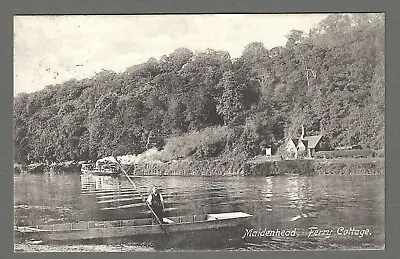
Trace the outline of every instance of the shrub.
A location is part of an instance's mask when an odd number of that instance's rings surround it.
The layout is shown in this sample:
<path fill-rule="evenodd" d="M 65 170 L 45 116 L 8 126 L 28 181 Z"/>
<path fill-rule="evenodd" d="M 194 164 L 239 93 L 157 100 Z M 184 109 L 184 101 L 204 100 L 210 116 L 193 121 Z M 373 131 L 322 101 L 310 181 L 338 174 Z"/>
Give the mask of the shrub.
<path fill-rule="evenodd" d="M 233 134 L 233 130 L 225 126 L 220 126 L 218 127 L 208 127 L 201 131 L 191 133 L 176 137 L 173 137 L 167 140 L 166 144 L 163 151 L 163 155 L 167 160 L 183 158 L 193 156 L 197 158 L 204 158 L 215 157 L 221 154 L 224 150 L 228 140 L 230 139 Z"/>

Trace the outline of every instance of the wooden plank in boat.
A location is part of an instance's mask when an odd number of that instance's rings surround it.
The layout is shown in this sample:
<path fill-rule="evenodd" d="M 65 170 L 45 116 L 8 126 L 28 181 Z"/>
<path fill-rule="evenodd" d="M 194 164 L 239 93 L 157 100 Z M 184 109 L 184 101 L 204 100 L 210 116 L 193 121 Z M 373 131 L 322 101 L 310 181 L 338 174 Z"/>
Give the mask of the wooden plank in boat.
<path fill-rule="evenodd" d="M 146 197 L 149 195 L 148 193 L 140 195 L 141 194 L 130 192 L 127 193 L 123 192 L 125 193 L 121 193 L 105 194 L 97 194 L 96 197 L 98 199 L 108 199 L 116 197 Z M 174 195 L 167 193 L 162 193 L 162 196 L 165 197 L 171 197 Z"/>
<path fill-rule="evenodd" d="M 99 193 L 97 192 L 111 192 L 120 191 L 131 190 L 136 191 L 133 187 L 129 186 L 115 186 L 115 188 L 109 188 L 111 187 L 105 188 L 101 188 L 97 189 L 93 188 L 84 188 L 87 186 L 82 186 L 81 190 L 83 191 Z M 138 189 L 145 190 L 148 192 L 150 192 L 151 188 L 151 186 L 138 186 Z M 168 187 L 160 187 L 158 188 L 161 192 L 170 189 L 174 189 L 174 187 L 166 186 Z M 88 186 L 92 186 L 94 185 L 90 185 Z"/>
<path fill-rule="evenodd" d="M 102 203 L 99 203 L 108 207 L 99 208 L 101 209 L 99 210 L 109 210 L 107 211 L 123 209 L 140 208 L 144 208 L 147 206 L 140 200 L 136 201 L 138 202 L 133 203 L 121 204 L 121 202 L 116 202 L 115 206 L 112 202 Z M 188 202 L 185 200 L 166 200 L 164 204 L 168 207 L 175 206 L 173 207 L 179 206 L 179 208 L 182 209 L 189 209 L 195 207 L 200 207 L 211 204 L 207 202 L 206 201 L 205 203 L 203 199 L 193 199 L 191 205 L 189 206 L 181 206 L 179 205 L 186 204 Z M 235 204 L 241 204 L 246 203 L 246 200 L 238 199 L 235 198 L 226 202 L 218 202 L 219 205 L 225 207 Z M 221 199 L 217 199 L 216 203 Z M 259 200 L 257 201 L 261 202 L 264 200 Z M 113 204 L 114 206 L 109 206 Z M 129 200 L 126 201 L 129 202 Z"/>
<path fill-rule="evenodd" d="M 241 218 L 245 218 L 253 216 L 250 214 L 245 213 L 241 212 L 231 212 L 229 213 L 224 213 L 212 214 L 208 214 L 209 219 L 223 220 L 228 219 Z"/>
<path fill-rule="evenodd" d="M 98 199 L 98 203 L 106 203 L 116 201 L 123 201 L 134 200 L 141 201 L 143 197 L 138 195 L 115 195 L 113 196 L 103 196 L 97 197 Z M 168 198 L 171 198 L 175 196 L 171 195 L 163 195 L 164 200 Z M 146 196 L 143 196 L 145 198 L 147 198 L 147 194 Z"/>
<path fill-rule="evenodd" d="M 107 210 L 118 209 L 134 208 L 143 207 L 147 207 L 146 203 L 145 205 L 141 200 L 135 203 L 121 204 L 118 204 L 121 202 L 115 202 L 117 203 L 116 205 L 118 206 L 109 207 L 105 207 L 103 208 Z M 169 207 L 187 203 L 187 201 L 178 201 L 166 200 L 164 204 Z M 108 205 L 112 205 L 113 202 L 110 202 L 106 203 L 99 203 L 101 204 Z"/>
<path fill-rule="evenodd" d="M 114 207 L 108 207 L 100 208 L 100 210 L 110 210 L 127 209 L 131 208 L 146 207 L 147 209 L 147 205 L 139 203 L 133 203 L 135 204 L 130 204 L 122 205 Z M 164 212 L 168 211 L 172 209 L 178 209 L 176 208 L 166 208 L 165 207 Z"/>

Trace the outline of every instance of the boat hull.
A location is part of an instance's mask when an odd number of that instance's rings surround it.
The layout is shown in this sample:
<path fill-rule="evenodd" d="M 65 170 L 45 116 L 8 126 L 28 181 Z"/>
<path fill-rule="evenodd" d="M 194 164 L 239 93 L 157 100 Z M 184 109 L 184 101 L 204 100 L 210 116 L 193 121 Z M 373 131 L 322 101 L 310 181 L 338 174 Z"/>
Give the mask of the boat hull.
<path fill-rule="evenodd" d="M 141 225 L 137 226 L 133 225 L 132 226 L 120 224 L 120 226 L 108 227 L 105 223 L 103 226 L 100 222 L 96 227 L 88 227 L 85 229 L 68 229 L 55 231 L 50 229 L 46 230 L 40 229 L 28 228 L 32 231 L 27 231 L 26 226 L 23 232 L 24 227 L 20 227 L 19 231 L 26 235 L 32 234 L 39 239 L 46 241 L 52 240 L 56 241 L 79 240 L 109 238 L 133 236 L 146 235 L 163 234 L 164 232 L 163 228 L 156 223 L 145 225 Z M 164 225 L 165 230 L 170 233 L 190 231 L 205 230 L 217 229 L 229 227 L 233 227 L 241 223 L 246 219 L 253 215 L 242 213 L 238 217 L 224 218 L 220 219 L 213 214 L 209 214 L 206 219 L 199 221 L 183 222 L 179 222 L 179 217 L 175 217 L 173 223 L 165 224 Z M 62 226 L 68 227 L 67 223 Z M 129 220 L 132 224 L 133 224 L 133 220 Z M 145 221 L 149 219 L 141 219 Z M 71 224 L 71 228 L 73 228 L 73 224 Z"/>

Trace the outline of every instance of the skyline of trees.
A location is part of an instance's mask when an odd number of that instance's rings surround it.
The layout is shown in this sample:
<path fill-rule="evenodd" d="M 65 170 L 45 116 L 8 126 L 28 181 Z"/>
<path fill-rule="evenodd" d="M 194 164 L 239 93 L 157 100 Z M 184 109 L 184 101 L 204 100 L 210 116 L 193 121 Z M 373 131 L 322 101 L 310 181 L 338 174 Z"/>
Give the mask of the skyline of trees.
<path fill-rule="evenodd" d="M 28 94 L 20 94 L 14 98 L 14 148 L 15 161 L 20 162 L 78 160 L 89 160 L 113 154 L 140 154 L 150 146 L 162 149 L 167 142 L 171 145 L 181 137 L 192 141 L 208 132 L 214 136 L 209 143 L 193 144 L 188 156 L 195 154 L 195 158 L 207 158 L 240 153 L 250 156 L 261 154 L 266 146 L 280 147 L 288 137 L 297 136 L 301 125 L 305 126 L 307 135 L 324 134 L 334 146 L 358 144 L 366 148 L 380 149 L 384 147 L 384 94 L 385 90 L 384 59 L 384 17 L 379 14 L 332 14 L 307 33 L 293 29 L 287 36 L 286 46 L 266 49 L 261 42 L 249 43 L 244 49 L 240 58 L 232 59 L 228 52 L 209 49 L 195 53 L 186 48 L 180 48 L 158 60 L 152 57 L 146 62 L 131 67 L 120 73 L 104 70 L 91 78 L 80 80 L 72 79 L 61 84 L 46 86 L 43 90 Z"/>

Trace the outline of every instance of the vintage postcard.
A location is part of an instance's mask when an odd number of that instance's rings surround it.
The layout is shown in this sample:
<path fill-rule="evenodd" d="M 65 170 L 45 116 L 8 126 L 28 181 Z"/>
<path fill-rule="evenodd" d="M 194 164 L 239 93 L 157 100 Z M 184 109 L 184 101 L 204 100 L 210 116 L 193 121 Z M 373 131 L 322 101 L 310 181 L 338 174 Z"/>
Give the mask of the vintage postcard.
<path fill-rule="evenodd" d="M 14 252 L 124 252 L 147 251 L 282 251 L 305 250 L 381 250 L 385 247 L 385 18 L 383 13 L 305 13 L 299 14 L 93 15 L 14 15 Z"/>

